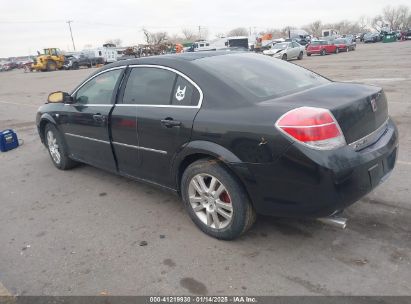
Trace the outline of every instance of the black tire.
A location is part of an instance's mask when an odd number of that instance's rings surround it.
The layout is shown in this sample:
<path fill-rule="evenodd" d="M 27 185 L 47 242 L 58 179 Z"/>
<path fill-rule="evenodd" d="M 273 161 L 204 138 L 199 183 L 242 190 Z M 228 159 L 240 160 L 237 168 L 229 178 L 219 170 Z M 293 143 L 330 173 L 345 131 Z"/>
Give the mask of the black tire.
<path fill-rule="evenodd" d="M 244 188 L 235 177 L 216 160 L 210 159 L 204 159 L 195 162 L 188 166 L 183 174 L 181 182 L 181 195 L 186 209 L 193 222 L 205 233 L 218 239 L 227 240 L 231 240 L 236 238 L 251 228 L 256 218 L 256 213 Z M 189 198 L 189 190 L 190 182 L 199 174 L 211 175 L 217 179 L 219 183 L 223 185 L 227 191 L 232 208 L 232 218 L 226 227 L 219 229 L 214 228 L 209 226 L 198 217 L 191 204 Z"/>
<path fill-rule="evenodd" d="M 45 126 L 44 133 L 44 140 L 50 156 L 53 163 L 58 169 L 63 170 L 67 170 L 72 168 L 79 164 L 78 163 L 68 157 L 68 150 L 64 141 L 61 134 L 53 124 L 49 123 Z M 58 146 L 58 151 L 60 155 L 60 162 L 56 161 L 53 157 L 49 143 L 49 138 L 47 133 L 52 132 Z"/>
<path fill-rule="evenodd" d="M 288 61 L 287 60 L 287 54 L 283 54 L 282 56 L 282 60 Z"/>
<path fill-rule="evenodd" d="M 311 53 L 307 53 L 307 56 L 310 57 L 311 55 Z"/>
<path fill-rule="evenodd" d="M 55 71 L 57 70 L 57 66 L 56 62 L 52 60 L 48 60 L 46 68 L 47 71 Z"/>
<path fill-rule="evenodd" d="M 323 49 L 322 51 L 321 49 L 320 55 L 322 56 L 326 55 L 326 51 Z"/>
<path fill-rule="evenodd" d="M 299 57 L 298 55 L 298 60 L 302 60 L 303 58 L 303 52 L 300 52 Z"/>
<path fill-rule="evenodd" d="M 79 69 L 79 65 L 76 61 L 75 63 L 73 63 L 72 69 L 74 70 L 78 70 Z"/>

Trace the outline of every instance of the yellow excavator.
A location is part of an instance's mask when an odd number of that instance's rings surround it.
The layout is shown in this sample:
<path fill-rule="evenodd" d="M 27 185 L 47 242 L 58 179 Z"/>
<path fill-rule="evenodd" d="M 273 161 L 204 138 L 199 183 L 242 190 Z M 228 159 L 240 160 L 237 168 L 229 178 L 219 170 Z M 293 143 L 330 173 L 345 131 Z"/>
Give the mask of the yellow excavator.
<path fill-rule="evenodd" d="M 58 69 L 62 69 L 65 59 L 65 57 L 60 50 L 61 49 L 55 48 L 45 48 L 47 49 L 43 49 L 43 53 L 38 52 L 38 55 L 34 61 L 31 67 L 32 72 L 33 71 L 54 71 Z"/>

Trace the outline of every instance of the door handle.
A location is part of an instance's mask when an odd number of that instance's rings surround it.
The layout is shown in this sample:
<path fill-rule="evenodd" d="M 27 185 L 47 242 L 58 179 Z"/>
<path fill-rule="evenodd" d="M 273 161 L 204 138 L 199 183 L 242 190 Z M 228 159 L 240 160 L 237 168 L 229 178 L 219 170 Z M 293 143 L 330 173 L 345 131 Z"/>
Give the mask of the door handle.
<path fill-rule="evenodd" d="M 162 120 L 161 119 L 161 124 L 166 127 L 169 128 L 176 127 L 180 127 L 182 123 L 180 121 L 176 121 L 171 118 L 167 118 Z"/>
<path fill-rule="evenodd" d="M 99 113 L 93 115 L 93 119 L 97 122 L 102 123 L 105 121 L 105 116 Z"/>

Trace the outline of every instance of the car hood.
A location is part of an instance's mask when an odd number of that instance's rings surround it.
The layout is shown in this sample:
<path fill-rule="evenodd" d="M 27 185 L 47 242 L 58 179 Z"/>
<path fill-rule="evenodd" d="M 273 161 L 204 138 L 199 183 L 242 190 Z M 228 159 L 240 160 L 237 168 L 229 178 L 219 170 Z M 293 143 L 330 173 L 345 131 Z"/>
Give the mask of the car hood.
<path fill-rule="evenodd" d="M 277 49 L 273 48 L 275 49 L 268 50 L 269 54 L 276 54 L 281 52 L 285 50 L 281 49 Z"/>

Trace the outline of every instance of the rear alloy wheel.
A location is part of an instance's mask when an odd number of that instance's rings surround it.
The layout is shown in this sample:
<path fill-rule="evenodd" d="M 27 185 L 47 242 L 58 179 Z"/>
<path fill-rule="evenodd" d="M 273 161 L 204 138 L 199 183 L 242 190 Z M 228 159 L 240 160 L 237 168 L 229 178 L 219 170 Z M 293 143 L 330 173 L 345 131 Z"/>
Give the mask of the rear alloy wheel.
<path fill-rule="evenodd" d="M 283 54 L 282 56 L 282 60 L 285 60 L 286 62 L 287 58 L 287 54 Z"/>
<path fill-rule="evenodd" d="M 302 60 L 303 58 L 303 52 L 300 52 L 299 57 L 298 55 L 298 60 Z"/>
<path fill-rule="evenodd" d="M 255 212 L 244 189 L 230 173 L 215 160 L 206 159 L 195 162 L 186 169 L 183 175 L 181 185 L 181 193 L 187 210 L 194 223 L 204 232 L 209 235 L 219 239 L 230 240 L 239 236 L 250 228 L 255 220 Z"/>
<path fill-rule="evenodd" d="M 231 202 L 231 198 L 225 186 L 214 176 L 207 174 L 198 174 L 191 179 L 188 190 L 189 194 L 189 199 L 191 206 L 195 212 L 196 216 L 207 226 L 216 229 L 223 229 L 231 223 L 233 216 L 233 208 Z"/>
<path fill-rule="evenodd" d="M 50 123 L 46 125 L 44 134 L 45 136 L 45 142 L 54 165 L 59 169 L 66 170 L 75 167 L 78 163 L 68 157 L 68 152 L 66 148 L 65 144 L 59 132 L 55 126 Z"/>
<path fill-rule="evenodd" d="M 322 56 L 326 55 L 326 51 L 323 49 L 322 51 L 321 49 L 320 55 Z"/>

